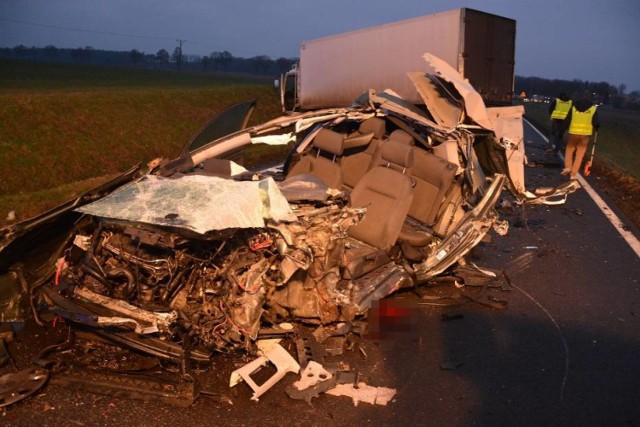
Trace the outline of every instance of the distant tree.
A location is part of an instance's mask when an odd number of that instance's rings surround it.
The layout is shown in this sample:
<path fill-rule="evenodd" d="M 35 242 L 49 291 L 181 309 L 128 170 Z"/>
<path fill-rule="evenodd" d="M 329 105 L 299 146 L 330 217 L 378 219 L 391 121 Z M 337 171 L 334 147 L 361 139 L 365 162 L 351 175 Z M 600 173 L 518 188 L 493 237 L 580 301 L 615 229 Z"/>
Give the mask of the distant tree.
<path fill-rule="evenodd" d="M 139 51 L 136 49 L 132 49 L 129 53 L 129 57 L 131 62 L 135 65 L 136 65 L 143 61 L 144 57 L 145 57 L 144 53 Z"/>
<path fill-rule="evenodd" d="M 205 55 L 201 59 L 201 63 L 202 67 L 206 70 L 211 61 L 210 57 Z"/>
<path fill-rule="evenodd" d="M 79 47 L 80 48 L 76 48 L 71 51 L 71 55 L 72 59 L 76 60 L 80 60 L 83 59 L 84 55 L 84 49 Z"/>
<path fill-rule="evenodd" d="M 83 59 L 87 60 L 91 59 L 94 55 L 94 48 L 91 46 L 87 45 L 83 50 Z"/>
<path fill-rule="evenodd" d="M 85 48 L 80 47 L 72 50 L 71 53 L 71 57 L 75 60 L 83 60 L 87 61 L 91 59 L 93 55 L 94 51 L 94 49 L 90 46 L 83 47 Z"/>
<path fill-rule="evenodd" d="M 616 108 L 623 108 L 625 104 L 625 97 L 621 95 L 617 94 L 611 97 L 611 105 Z"/>
<path fill-rule="evenodd" d="M 55 58 L 58 54 L 59 49 L 57 48 L 53 45 L 48 45 L 43 48 L 45 55 L 51 58 Z"/>
<path fill-rule="evenodd" d="M 22 58 L 26 56 L 28 52 L 28 48 L 25 46 L 21 44 L 16 46 L 12 49 L 14 55 L 20 58 Z"/>
<path fill-rule="evenodd" d="M 281 72 L 284 73 L 290 70 L 295 60 L 290 59 L 283 57 L 279 57 L 275 62 Z"/>
<path fill-rule="evenodd" d="M 269 56 L 261 55 L 250 58 L 250 61 L 255 72 L 258 73 L 266 73 L 273 62 Z"/>
<path fill-rule="evenodd" d="M 230 64 L 234 58 L 230 52 L 226 51 L 221 52 L 212 52 L 210 56 L 211 59 L 215 65 L 217 69 L 221 68 L 226 72 Z"/>
<path fill-rule="evenodd" d="M 155 59 L 160 62 L 164 64 L 168 63 L 170 57 L 168 51 L 164 49 L 160 49 L 156 54 Z"/>
<path fill-rule="evenodd" d="M 623 82 L 623 84 L 618 85 L 618 93 L 623 96 L 626 90 L 626 86 Z"/>

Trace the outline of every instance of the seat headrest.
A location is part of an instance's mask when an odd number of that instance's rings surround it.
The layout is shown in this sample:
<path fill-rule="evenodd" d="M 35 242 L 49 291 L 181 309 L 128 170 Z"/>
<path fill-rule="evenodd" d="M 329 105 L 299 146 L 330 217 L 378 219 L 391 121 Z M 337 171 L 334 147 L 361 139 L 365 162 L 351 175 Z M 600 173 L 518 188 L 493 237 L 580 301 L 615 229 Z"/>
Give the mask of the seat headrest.
<path fill-rule="evenodd" d="M 378 139 L 382 139 L 385 133 L 386 129 L 384 120 L 376 117 L 372 117 L 362 122 L 359 127 L 359 133 L 365 134 L 370 132 L 374 132 L 374 138 Z"/>
<path fill-rule="evenodd" d="M 344 135 L 340 133 L 336 132 L 330 130 L 322 127 L 315 137 L 313 142 L 313 146 L 319 149 L 330 153 L 339 156 L 343 155 L 344 145 Z"/>
<path fill-rule="evenodd" d="M 384 162 L 390 163 L 405 168 L 410 168 L 413 164 L 413 147 L 405 143 L 389 140 L 382 145 L 381 157 Z"/>
<path fill-rule="evenodd" d="M 413 137 L 406 132 L 400 129 L 398 129 L 394 131 L 389 135 L 389 140 L 397 141 L 398 142 L 409 145 L 415 145 L 415 142 Z"/>

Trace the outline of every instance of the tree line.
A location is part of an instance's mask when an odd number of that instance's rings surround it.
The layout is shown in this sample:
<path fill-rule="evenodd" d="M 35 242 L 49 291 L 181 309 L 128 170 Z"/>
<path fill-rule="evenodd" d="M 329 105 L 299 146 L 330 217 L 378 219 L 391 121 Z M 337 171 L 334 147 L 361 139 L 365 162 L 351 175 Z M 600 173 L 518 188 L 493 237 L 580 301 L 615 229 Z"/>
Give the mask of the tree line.
<path fill-rule="evenodd" d="M 154 54 L 150 54 L 134 49 L 127 51 L 114 51 L 94 49 L 90 46 L 74 48 L 60 48 L 50 45 L 43 47 L 27 47 L 23 45 L 19 45 L 12 48 L 0 48 L 0 57 L 13 59 L 71 63 L 82 63 L 112 66 L 129 66 L 145 68 L 173 68 L 194 71 L 198 70 L 269 75 L 277 75 L 288 71 L 298 59 L 281 57 L 274 60 L 266 55 L 260 55 L 248 58 L 236 57 L 227 51 L 215 51 L 207 55 L 198 55 L 184 54 L 178 46 L 171 53 L 165 49 L 160 49 Z"/>
<path fill-rule="evenodd" d="M 609 104 L 617 108 L 623 108 L 636 110 L 640 110 L 640 91 L 635 90 L 626 94 L 626 85 L 622 84 L 615 86 L 605 82 L 593 82 L 576 79 L 572 80 L 548 79 L 536 77 L 529 77 L 515 76 L 515 96 L 523 92 L 529 97 L 536 95 L 546 97 L 556 98 L 560 93 L 565 93 L 575 100 L 589 94 L 593 101 L 597 103 Z"/>

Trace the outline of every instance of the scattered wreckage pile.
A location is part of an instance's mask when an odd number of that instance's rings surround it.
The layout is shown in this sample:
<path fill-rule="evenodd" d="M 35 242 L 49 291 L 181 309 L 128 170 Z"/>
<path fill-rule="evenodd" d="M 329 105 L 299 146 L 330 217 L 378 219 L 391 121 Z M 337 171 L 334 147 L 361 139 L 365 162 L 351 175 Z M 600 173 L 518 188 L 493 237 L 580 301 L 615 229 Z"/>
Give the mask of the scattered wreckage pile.
<path fill-rule="evenodd" d="M 298 213 L 298 222 L 289 224 L 281 223 L 272 228 L 236 230 L 220 241 L 200 241 L 169 233 L 151 234 L 142 229 L 119 225 L 99 225 L 89 234 L 76 234 L 64 258 L 58 260 L 54 291 L 44 292 L 54 303 L 54 313 L 90 326 L 126 328 L 141 334 L 158 333 L 169 342 L 184 343 L 188 335 L 192 346 L 206 352 L 228 352 L 243 348 L 248 349 L 257 337 L 262 323 L 277 324 L 294 318 L 312 324 L 324 324 L 352 320 L 366 309 L 350 297 L 357 291 L 351 282 L 340 280 L 340 264 L 347 236 L 345 227 L 363 213 L 357 210 L 330 205 L 322 208 L 311 207 Z M 62 302 L 60 296 L 70 297 Z"/>
<path fill-rule="evenodd" d="M 460 283 L 485 291 L 491 287 L 505 288 L 506 276 L 463 263 L 465 256 L 493 227 L 499 235 L 507 233 L 508 223 L 499 219 L 494 207 L 507 187 L 519 203 L 558 203 L 576 188 L 572 182 L 536 196 L 524 191 L 522 108 L 486 109 L 480 96 L 451 67 L 431 56 L 425 55 L 438 74 L 411 73 L 411 79 L 424 97 L 424 109 L 408 103 L 391 91 L 368 91 L 352 107 L 312 111 L 283 117 L 249 128 L 245 127 L 254 102 L 242 103 L 209 122 L 175 160 L 153 163 L 147 171 L 139 165 L 102 186 L 37 217 L 0 231 L 0 285 L 3 322 L 23 322 L 30 312 L 38 325 L 57 316 L 73 326 L 67 342 L 44 350 L 35 360 L 38 367 L 0 378 L 0 405 L 10 404 L 39 390 L 53 371 L 53 381 L 66 385 L 188 405 L 199 393 L 189 366 L 210 363 L 213 354 L 241 350 L 260 357 L 231 375 L 231 386 L 244 381 L 252 388 L 256 399 L 288 372 L 304 371 L 302 383 L 287 392 L 292 397 L 306 400 L 330 389 L 362 397 L 363 390 L 371 390 L 374 402 L 387 402 L 393 394 L 388 390 L 362 388 L 356 373 L 338 366 L 323 366 L 322 352 L 337 355 L 364 331 L 362 321 L 375 302 L 402 289 L 413 289 L 425 299 L 448 299 L 447 295 L 427 295 L 424 285 L 452 284 L 462 298 L 504 309 L 504 301 L 462 293 Z M 92 342 L 103 341 L 158 361 L 162 367 L 178 365 L 179 381 L 129 379 L 112 372 L 83 372 L 55 362 L 56 350 L 69 351 L 76 333 Z M 256 175 L 233 162 L 245 147 L 262 143 L 294 145 L 281 170 Z M 285 337 L 296 342 L 298 361 L 277 344 L 267 349 L 265 339 Z M 251 376 L 268 362 L 276 366 L 276 374 L 258 386 Z M 158 366 L 144 359 L 143 366 Z"/>
<path fill-rule="evenodd" d="M 230 386 L 244 382 L 253 389 L 256 400 L 289 372 L 301 373 L 301 380 L 286 388 L 290 398 L 308 401 L 322 393 L 347 395 L 358 401 L 385 405 L 395 395 L 395 390 L 364 385 L 356 371 L 329 361 L 329 356 L 339 356 L 347 349 L 357 348 L 356 339 L 367 331 L 364 315 L 378 299 L 402 287 L 414 286 L 403 267 L 400 250 L 382 267 L 349 279 L 347 252 L 362 249 L 360 243 L 349 237 L 349 229 L 362 221 L 367 209 L 350 207 L 341 195 L 321 203 L 295 203 L 278 213 L 277 196 L 272 194 L 262 202 L 270 207 L 269 216 L 287 220 L 264 219 L 264 227 L 226 229 L 194 238 L 187 231 L 105 218 L 120 202 L 129 207 L 127 192 L 135 187 L 135 198 L 146 197 L 139 181 L 118 190 L 96 203 L 80 208 L 88 212 L 97 209 L 103 216 L 84 215 L 41 267 L 47 280 L 32 283 L 29 294 L 34 318 L 41 325 L 58 318 L 70 324 L 68 341 L 45 349 L 34 359 L 36 367 L 0 377 L 1 406 L 6 406 L 34 394 L 45 385 L 51 374 L 51 382 L 68 387 L 186 406 L 208 391 L 200 390 L 189 366 L 211 363 L 213 353 L 241 350 L 259 357 L 231 374 Z M 177 365 L 178 379 L 129 377 L 133 372 L 159 369 Z M 277 372 L 259 385 L 253 377 L 265 365 L 272 364 Z M 298 361 L 276 342 L 282 339 L 294 340 Z M 11 271 L 22 282 L 31 281 L 19 267 Z M 126 357 L 113 356 L 124 349 L 135 350 Z M 80 337 L 86 354 L 79 354 L 76 337 Z M 225 197 L 218 187 L 216 195 Z"/>
<path fill-rule="evenodd" d="M 300 205 L 296 212 L 297 222 L 272 224 L 262 229 L 241 229 L 226 233 L 223 240 L 194 240 L 169 232 L 160 233 L 121 224 L 90 220 L 82 221 L 56 252 L 63 255 L 56 260 L 54 279 L 38 288 L 48 309 L 44 316 L 64 319 L 74 325 L 66 342 L 43 350 L 35 359 L 36 367 L 0 378 L 1 406 L 6 406 L 32 394 L 44 386 L 51 372 L 55 384 L 137 398 L 152 399 L 183 406 L 191 404 L 200 392 L 186 366 L 191 363 L 208 363 L 212 353 L 245 349 L 251 354 L 262 354 L 259 358 L 232 373 L 230 386 L 245 382 L 253 389 L 255 401 L 288 372 L 299 373 L 302 365 L 305 369 L 300 380 L 286 391 L 290 397 L 310 402 L 311 398 L 329 390 L 371 403 L 386 404 L 393 396 L 393 391 L 360 385 L 356 372 L 333 367 L 331 374 L 318 363 L 328 354 L 341 355 L 348 335 L 364 333 L 365 324 L 358 319 L 371 305 L 358 284 L 340 279 L 341 263 L 348 240 L 347 229 L 362 217 L 364 210 L 349 208 L 338 201 L 324 206 Z M 178 363 L 182 368 L 180 382 L 130 378 L 116 373 L 159 368 L 158 361 Z M 71 367 L 51 353 L 71 350 L 77 334 L 84 340 L 84 346 L 99 352 L 100 357 L 75 357 Z M 258 386 L 252 376 L 267 363 L 274 364 L 277 373 Z M 103 340 L 142 352 L 121 358 L 112 356 L 117 347 L 100 344 Z M 293 336 L 300 360 L 295 360 L 277 341 Z M 286 322 L 294 319 L 309 325 L 320 325 L 312 335 L 307 328 Z M 118 359 L 127 360 L 137 368 L 123 368 Z M 39 310 L 35 310 L 36 321 L 44 325 Z"/>

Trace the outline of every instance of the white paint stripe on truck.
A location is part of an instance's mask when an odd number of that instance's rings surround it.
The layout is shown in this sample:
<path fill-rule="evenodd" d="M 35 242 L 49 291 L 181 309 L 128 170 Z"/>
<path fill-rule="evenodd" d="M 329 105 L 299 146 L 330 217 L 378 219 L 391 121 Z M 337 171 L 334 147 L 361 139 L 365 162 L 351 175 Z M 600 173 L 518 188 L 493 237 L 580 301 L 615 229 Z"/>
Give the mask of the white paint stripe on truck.
<path fill-rule="evenodd" d="M 578 172 L 577 179 L 581 185 L 606 217 L 625 240 L 640 259 L 640 242 L 633 233 L 625 228 L 623 223 L 620 219 L 610 208 L 606 203 L 589 184 L 579 172 Z M 536 132 L 541 136 L 544 141 L 548 143 L 548 138 L 527 120 L 523 120 Z M 564 160 L 563 155 L 559 156 Z"/>

